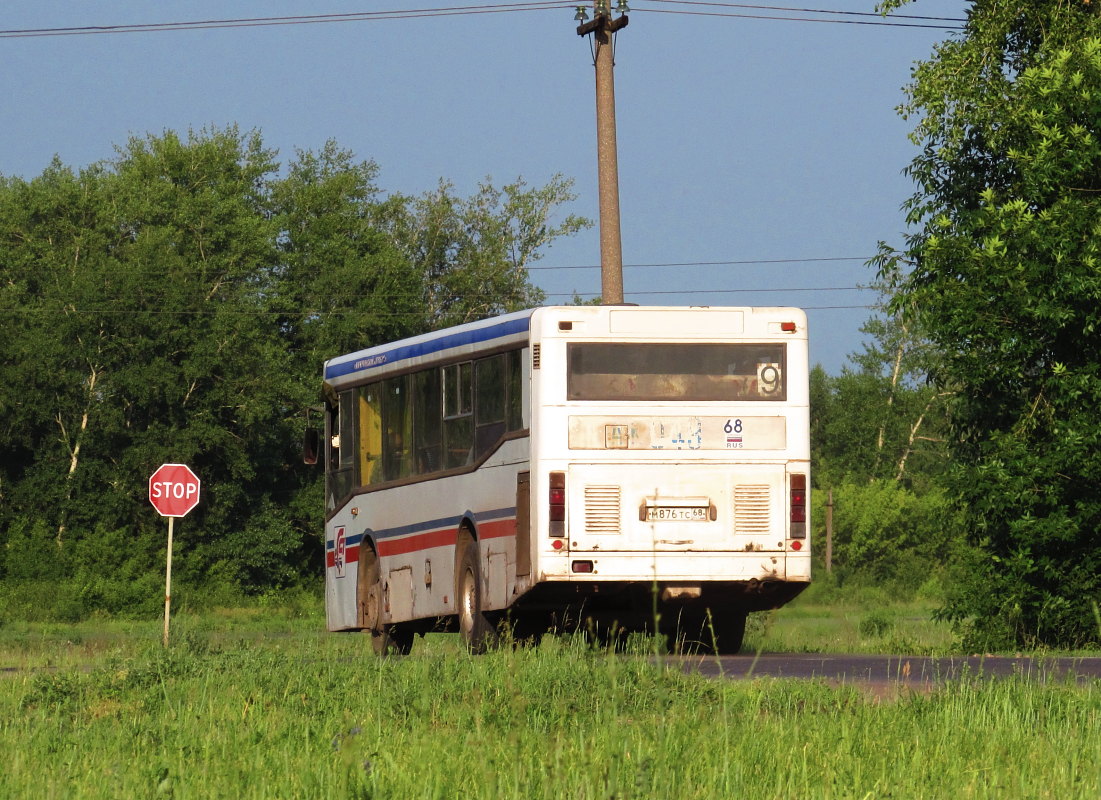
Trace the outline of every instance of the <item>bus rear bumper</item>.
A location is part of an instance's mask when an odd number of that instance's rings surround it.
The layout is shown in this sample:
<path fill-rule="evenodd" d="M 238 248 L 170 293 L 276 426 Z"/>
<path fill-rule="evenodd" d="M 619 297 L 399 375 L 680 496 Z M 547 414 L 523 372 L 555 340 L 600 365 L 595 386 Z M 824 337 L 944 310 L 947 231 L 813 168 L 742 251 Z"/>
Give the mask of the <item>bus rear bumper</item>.
<path fill-rule="evenodd" d="M 769 610 L 781 607 L 799 594 L 809 585 L 809 581 L 765 580 L 752 579 L 744 581 L 614 581 L 610 580 L 557 582 L 549 581 L 537 585 L 514 604 L 513 609 L 517 613 L 545 611 L 555 612 L 562 609 L 583 610 L 583 615 L 610 616 L 624 623 L 635 615 L 644 620 L 657 609 L 666 611 L 685 606 L 703 606 L 718 609 L 737 609 L 748 612 Z"/>
<path fill-rule="evenodd" d="M 559 558 L 544 560 L 541 580 L 556 582 L 560 581 L 585 583 L 655 581 L 728 582 L 809 581 L 811 574 L 809 553 L 792 554 L 781 551 L 769 552 L 711 552 L 705 553 L 683 552 L 649 553 L 576 551 Z"/>

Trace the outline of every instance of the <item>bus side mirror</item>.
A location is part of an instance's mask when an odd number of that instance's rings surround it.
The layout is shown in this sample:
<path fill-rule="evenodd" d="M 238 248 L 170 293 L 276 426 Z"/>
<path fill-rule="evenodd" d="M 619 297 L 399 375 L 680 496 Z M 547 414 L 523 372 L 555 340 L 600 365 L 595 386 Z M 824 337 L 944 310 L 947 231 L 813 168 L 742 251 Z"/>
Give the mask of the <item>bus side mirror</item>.
<path fill-rule="evenodd" d="M 314 465 L 318 463 L 320 448 L 320 435 L 318 429 L 308 426 L 305 430 L 303 440 L 303 461 L 305 464 Z"/>

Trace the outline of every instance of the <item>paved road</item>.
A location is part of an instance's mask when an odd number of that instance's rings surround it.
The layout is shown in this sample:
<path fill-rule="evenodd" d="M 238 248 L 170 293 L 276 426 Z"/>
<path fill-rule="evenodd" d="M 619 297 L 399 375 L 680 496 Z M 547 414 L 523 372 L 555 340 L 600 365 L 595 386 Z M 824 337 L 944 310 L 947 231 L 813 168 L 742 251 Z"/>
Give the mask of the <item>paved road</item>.
<path fill-rule="evenodd" d="M 936 658 L 912 656 L 792 654 L 767 654 L 717 657 L 711 656 L 679 657 L 684 671 L 710 676 L 740 679 L 758 676 L 827 680 L 831 682 L 927 690 L 959 678 L 970 677 L 1000 678 L 1017 677 L 1039 681 L 1056 681 L 1071 680 L 1081 683 L 1101 680 L 1101 657 L 1077 658 L 984 656 Z"/>

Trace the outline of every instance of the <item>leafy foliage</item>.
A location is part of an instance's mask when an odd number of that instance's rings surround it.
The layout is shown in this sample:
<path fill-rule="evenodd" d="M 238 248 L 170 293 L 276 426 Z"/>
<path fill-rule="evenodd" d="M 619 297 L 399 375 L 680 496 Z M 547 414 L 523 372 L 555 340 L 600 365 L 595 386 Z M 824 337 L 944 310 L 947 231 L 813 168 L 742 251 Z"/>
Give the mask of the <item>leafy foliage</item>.
<path fill-rule="evenodd" d="M 528 188 L 521 180 L 497 190 L 488 180 L 471 199 L 456 198 L 448 186 L 422 197 L 383 196 L 375 181 L 379 169 L 330 143 L 319 152 L 299 152 L 283 173 L 258 134 L 229 129 L 132 138 L 112 161 L 76 171 L 56 161 L 34 179 L 0 178 L 0 307 L 4 315 L 0 376 L 0 579 L 65 581 L 87 608 L 134 607 L 133 588 L 163 548 L 163 522 L 146 504 L 145 481 L 160 462 L 187 462 L 204 481 L 204 501 L 179 527 L 177 572 L 183 582 L 228 581 L 252 590 L 292 584 L 319 564 L 320 491 L 316 472 L 298 466 L 302 410 L 316 400 L 321 359 L 440 325 L 534 304 L 541 298 L 523 269 L 550 243 L 588 223 L 572 216 L 556 226 L 551 219 L 560 205 L 572 201 L 569 181 L 557 176 L 544 188 Z"/>
<path fill-rule="evenodd" d="M 977 646 L 1002 647 L 1017 644 L 1071 645 L 1097 637 L 1090 606 L 1101 594 L 1101 497 L 1101 277 L 1101 17 L 1096 3 L 1045 0 L 1023 4 L 975 3 L 963 37 L 941 44 L 933 59 L 917 67 L 902 114 L 918 118 L 913 139 L 923 149 L 908 169 L 918 188 L 906 206 L 913 231 L 900 254 L 884 249 L 879 262 L 888 273 L 905 263 L 910 270 L 899 282 L 893 308 L 920 321 L 943 357 L 933 373 L 939 388 L 950 393 L 952 484 L 981 554 L 947 610 Z"/>
<path fill-rule="evenodd" d="M 944 417 L 946 394 L 930 384 L 927 377 L 937 358 L 919 326 L 883 309 L 861 328 L 867 337 L 863 350 L 851 356 L 839 375 L 829 376 L 819 365 L 811 373 L 811 443 L 815 490 L 814 531 L 825 531 L 826 506 L 832 502 L 833 576 L 840 583 L 880 584 L 910 594 L 951 564 L 962 541 L 961 523 L 949 497 L 941 488 L 945 464 Z M 825 545 L 820 539 L 814 546 L 817 554 L 824 557 Z"/>
<path fill-rule="evenodd" d="M 918 493 L 893 480 L 874 480 L 869 482 L 848 482 L 838 485 L 833 491 L 834 513 L 834 549 L 835 567 L 841 580 L 854 579 L 892 585 L 898 589 L 913 592 L 928 579 L 932 571 L 950 564 L 959 551 L 961 525 L 942 489 L 930 488 Z"/>
<path fill-rule="evenodd" d="M 583 218 L 570 214 L 558 225 L 549 224 L 554 208 L 573 200 L 572 182 L 557 174 L 543 189 L 529 189 L 523 179 L 497 189 L 487 179 L 473 196 L 467 199 L 456 198 L 450 183 L 441 181 L 437 189 L 418 198 L 395 197 L 386 230 L 419 272 L 420 301 L 429 326 L 444 327 L 526 308 L 543 301 L 543 294 L 528 283 L 525 268 L 541 257 L 541 251 L 562 236 L 571 235 L 591 224 Z"/>
<path fill-rule="evenodd" d="M 867 337 L 862 351 L 849 356 L 850 363 L 836 376 L 828 376 L 819 365 L 811 373 L 812 441 L 817 486 L 824 487 L 847 481 L 894 480 L 920 489 L 935 484 L 943 465 L 943 413 L 946 396 L 929 383 L 928 377 L 936 356 L 920 329 L 895 315 L 886 313 L 873 316 L 860 329 Z"/>

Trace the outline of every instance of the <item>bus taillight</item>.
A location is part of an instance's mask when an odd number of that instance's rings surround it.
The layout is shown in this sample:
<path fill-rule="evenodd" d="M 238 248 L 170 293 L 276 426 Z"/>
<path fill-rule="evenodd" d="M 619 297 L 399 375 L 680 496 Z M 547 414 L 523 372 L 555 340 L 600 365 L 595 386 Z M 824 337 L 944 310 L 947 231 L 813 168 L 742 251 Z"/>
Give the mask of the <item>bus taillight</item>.
<path fill-rule="evenodd" d="M 807 494 L 805 474 L 791 474 L 790 479 L 790 518 L 789 537 L 795 539 L 802 539 L 806 537 L 806 502 Z"/>
<path fill-rule="evenodd" d="M 550 472 L 549 477 L 549 495 L 548 499 L 549 519 L 549 536 L 559 538 L 565 537 L 565 502 L 566 496 L 564 472 Z"/>

